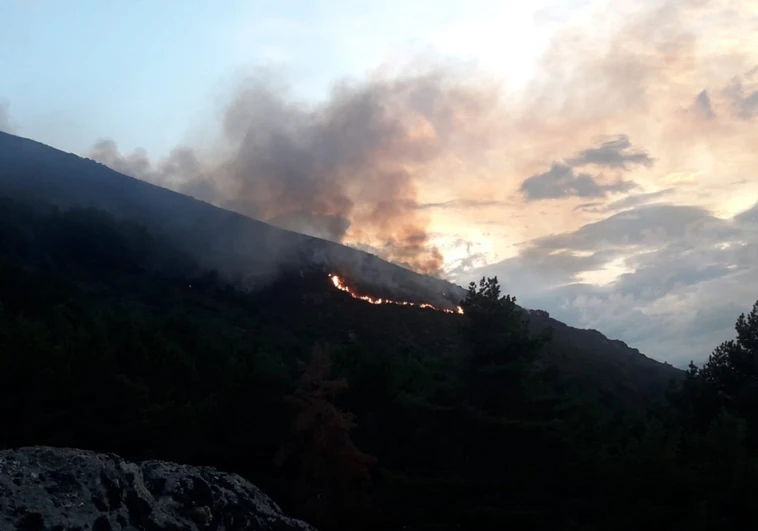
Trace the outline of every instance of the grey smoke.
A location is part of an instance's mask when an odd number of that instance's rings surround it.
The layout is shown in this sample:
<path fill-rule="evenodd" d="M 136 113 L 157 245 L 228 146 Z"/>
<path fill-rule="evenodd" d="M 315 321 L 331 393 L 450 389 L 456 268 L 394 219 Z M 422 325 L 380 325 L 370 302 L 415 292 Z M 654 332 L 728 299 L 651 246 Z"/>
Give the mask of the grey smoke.
<path fill-rule="evenodd" d="M 216 143 L 222 147 L 206 157 L 189 147 L 176 148 L 164 161 L 152 162 L 142 150 L 123 155 L 113 140 L 104 140 L 93 146 L 90 157 L 126 174 L 178 190 L 276 225 L 339 242 L 348 236 L 372 247 L 379 255 L 422 272 L 433 273 L 440 269 L 443 257 L 430 242 L 427 232 L 428 217 L 417 198 L 417 183 L 426 168 L 443 157 L 469 149 L 483 132 L 477 121 L 496 105 L 493 94 L 465 82 L 452 69 L 431 68 L 388 78 L 374 78 L 358 83 L 343 82 L 335 87 L 327 101 L 314 105 L 299 104 L 261 76 L 253 76 L 240 85 L 221 116 L 222 136 Z"/>

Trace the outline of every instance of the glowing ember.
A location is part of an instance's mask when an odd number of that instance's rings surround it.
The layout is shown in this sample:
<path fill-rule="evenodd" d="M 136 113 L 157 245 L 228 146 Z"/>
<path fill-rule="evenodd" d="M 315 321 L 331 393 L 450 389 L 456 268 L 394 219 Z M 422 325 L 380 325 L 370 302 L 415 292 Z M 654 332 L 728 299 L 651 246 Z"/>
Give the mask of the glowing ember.
<path fill-rule="evenodd" d="M 427 308 L 448 313 L 464 314 L 463 308 L 457 306 L 455 310 L 439 308 L 427 303 L 416 303 L 405 301 L 396 301 L 388 299 L 376 298 L 357 294 L 348 286 L 344 282 L 340 277 L 334 274 L 330 274 L 329 277 L 333 283 L 334 287 L 349 294 L 354 298 L 373 304 L 389 304 L 407 306 L 413 306 L 421 308 Z"/>

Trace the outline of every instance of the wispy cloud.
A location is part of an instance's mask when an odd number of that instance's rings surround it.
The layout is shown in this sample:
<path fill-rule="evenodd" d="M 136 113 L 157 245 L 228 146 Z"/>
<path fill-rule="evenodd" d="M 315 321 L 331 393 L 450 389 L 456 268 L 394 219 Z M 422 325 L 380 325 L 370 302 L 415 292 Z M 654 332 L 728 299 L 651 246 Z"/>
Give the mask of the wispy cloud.
<path fill-rule="evenodd" d="M 528 178 L 522 183 L 521 190 L 528 202 L 541 199 L 558 199 L 570 197 L 593 198 L 601 198 L 606 196 L 610 193 L 626 192 L 638 186 L 633 181 L 620 180 L 607 184 L 601 184 L 591 175 L 587 173 L 576 173 L 572 167 L 567 165 L 554 163 L 548 171 Z"/>
<path fill-rule="evenodd" d="M 632 208 L 651 203 L 657 200 L 670 196 L 676 192 L 676 188 L 667 188 L 654 192 L 640 193 L 632 194 L 609 203 L 598 202 L 584 203 L 576 206 L 574 210 L 596 213 L 602 213 L 613 212 Z"/>
<path fill-rule="evenodd" d="M 600 147 L 586 149 L 580 152 L 577 157 L 571 158 L 566 162 L 573 167 L 579 167 L 587 165 L 594 165 L 627 170 L 630 165 L 641 165 L 649 167 L 653 165 L 653 160 L 646 152 L 632 149 L 632 145 L 627 135 L 619 135 L 617 138 L 603 142 Z"/>
<path fill-rule="evenodd" d="M 714 120 L 716 117 L 711 104 L 711 100 L 708 94 L 708 90 L 703 89 L 697 96 L 693 105 L 694 111 L 700 116 L 707 120 Z"/>
<path fill-rule="evenodd" d="M 753 76 L 745 76 L 735 77 L 730 84 L 724 91 L 725 95 L 732 104 L 733 110 L 738 117 L 744 120 L 751 120 L 758 116 L 758 83 L 748 83 Z"/>
<path fill-rule="evenodd" d="M 447 201 L 423 203 L 414 206 L 420 209 L 438 209 L 449 210 L 447 209 L 459 210 L 485 208 L 502 208 L 514 205 L 512 201 L 489 200 L 485 199 L 480 200 L 474 199 L 452 199 Z"/>

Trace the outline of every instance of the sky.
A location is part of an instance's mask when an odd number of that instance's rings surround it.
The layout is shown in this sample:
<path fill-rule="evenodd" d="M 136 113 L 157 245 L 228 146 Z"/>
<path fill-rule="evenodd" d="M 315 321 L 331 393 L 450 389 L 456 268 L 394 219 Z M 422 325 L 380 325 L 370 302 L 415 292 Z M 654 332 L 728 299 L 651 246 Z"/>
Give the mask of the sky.
<path fill-rule="evenodd" d="M 534 2 L 469 0 L 303 1 L 110 1 L 0 0 L 0 128 L 103 162 L 120 171 L 278 225 L 359 247 L 422 272 L 442 276 L 463 285 L 484 275 L 493 276 L 526 307 L 543 309 L 571 326 L 594 328 L 675 366 L 703 361 L 718 343 L 734 336 L 733 324 L 758 298 L 758 0 L 541 0 Z"/>

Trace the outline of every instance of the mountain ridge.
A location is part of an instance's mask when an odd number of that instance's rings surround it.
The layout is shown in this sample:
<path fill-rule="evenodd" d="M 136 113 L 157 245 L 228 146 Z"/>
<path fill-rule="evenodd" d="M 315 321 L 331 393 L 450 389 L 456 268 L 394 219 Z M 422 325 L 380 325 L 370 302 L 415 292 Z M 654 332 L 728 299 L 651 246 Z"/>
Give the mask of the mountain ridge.
<path fill-rule="evenodd" d="M 282 271 L 304 265 L 318 265 L 379 291 L 391 290 L 396 297 L 453 308 L 465 294 L 465 290 L 447 281 L 420 274 L 372 254 L 337 243 L 283 229 L 191 197 L 120 173 L 98 162 L 56 149 L 36 141 L 0 132 L 0 190 L 17 199 L 43 200 L 63 208 L 74 206 L 90 206 L 105 210 L 117 217 L 142 223 L 171 237 L 203 264 L 235 278 L 244 277 L 247 284 L 254 287 L 265 283 Z M 74 169 L 77 173 L 64 176 L 67 169 Z M 97 191 L 86 186 L 98 184 Z M 18 176 L 18 169 L 23 170 L 24 176 Z M 418 299 L 419 292 L 428 300 Z M 171 208 L 169 216 L 164 210 Z"/>
<path fill-rule="evenodd" d="M 64 209 L 76 206 L 86 206 L 104 210 L 116 217 L 146 225 L 148 229 L 168 237 L 203 266 L 213 269 L 250 288 L 262 288 L 284 274 L 297 274 L 314 267 L 325 273 L 335 273 L 345 277 L 357 292 L 415 302 L 422 302 L 453 309 L 466 295 L 465 289 L 447 281 L 422 275 L 363 251 L 337 243 L 283 229 L 117 172 L 98 162 L 56 149 L 36 141 L 0 132 L 0 193 L 25 202 L 51 204 Z M 587 379 L 592 380 L 608 373 L 610 365 L 616 367 L 610 372 L 623 374 L 634 382 L 652 380 L 650 386 L 660 391 L 668 379 L 682 377 L 684 373 L 668 364 L 652 359 L 620 341 L 610 339 L 598 331 L 575 328 L 554 319 L 542 310 L 526 310 L 533 330 L 549 327 L 560 338 L 551 358 L 558 364 L 570 354 L 571 361 L 580 359 Z"/>

